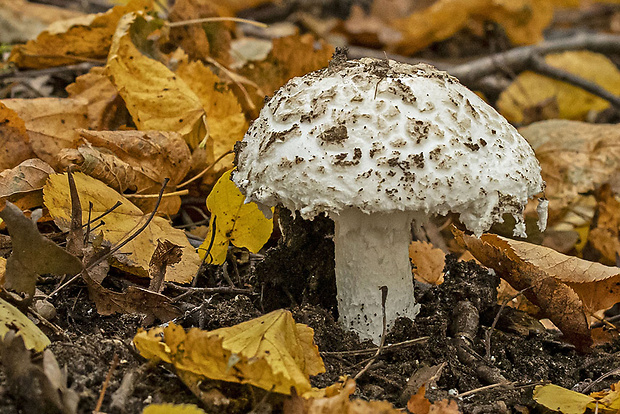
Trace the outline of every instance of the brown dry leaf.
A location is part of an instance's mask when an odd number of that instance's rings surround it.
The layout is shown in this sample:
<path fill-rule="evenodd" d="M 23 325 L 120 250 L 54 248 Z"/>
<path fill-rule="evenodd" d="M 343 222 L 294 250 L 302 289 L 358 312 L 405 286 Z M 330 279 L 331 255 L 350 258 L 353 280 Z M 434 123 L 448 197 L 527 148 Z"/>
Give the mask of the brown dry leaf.
<path fill-rule="evenodd" d="M 229 66 L 231 59 L 229 54 L 231 39 L 231 34 L 225 22 L 212 22 L 179 26 L 170 28 L 170 40 L 185 51 L 192 61 L 203 60 L 208 57 L 213 57 L 225 66 Z M 177 0 L 171 10 L 168 19 L 170 23 L 212 17 L 219 17 L 215 4 L 201 0 Z"/>
<path fill-rule="evenodd" d="M 42 205 L 42 189 L 49 175 L 55 173 L 53 169 L 48 164 L 41 160 L 36 158 L 32 158 L 21 163 L 17 167 L 0 172 L 0 198 L 4 198 L 16 204 L 20 209 L 38 207 Z"/>
<path fill-rule="evenodd" d="M 535 107 L 552 98 L 557 102 L 560 118 L 580 120 L 584 119 L 589 111 L 601 111 L 609 107 L 609 102 L 568 83 L 548 78 L 530 71 L 526 71 L 520 74 L 511 85 L 502 92 L 497 102 L 500 113 L 513 123 L 522 123 L 524 119 L 524 109 Z M 620 96 L 620 71 L 610 59 L 601 54 L 583 50 L 551 54 L 545 56 L 546 63 L 554 67 L 559 68 L 595 83 L 612 93 Z"/>
<path fill-rule="evenodd" d="M 421 282 L 436 285 L 443 283 L 443 270 L 445 266 L 445 253 L 440 249 L 434 247 L 431 243 L 418 241 L 413 241 L 409 246 L 409 258 L 413 261 L 414 267 L 413 271 L 415 279 Z"/>
<path fill-rule="evenodd" d="M 424 384 L 418 390 L 416 394 L 412 395 L 407 404 L 407 410 L 412 413 L 419 414 L 428 414 L 431 406 L 431 402 L 425 397 L 426 387 Z"/>
<path fill-rule="evenodd" d="M 614 196 L 610 190 L 609 186 L 603 186 L 597 193 L 597 211 L 595 223 L 593 223 L 588 235 L 588 241 L 591 247 L 597 250 L 601 255 L 600 261 L 610 265 L 616 265 L 620 251 L 620 203 Z"/>
<path fill-rule="evenodd" d="M 56 21 L 79 17 L 83 15 L 82 13 L 64 8 L 43 4 L 39 4 L 24 0 L 0 0 L 0 43 L 7 44 L 22 43 L 34 38 L 50 24 Z"/>
<path fill-rule="evenodd" d="M 504 29 L 510 40 L 516 44 L 531 44 L 543 40 L 542 32 L 552 20 L 554 9 L 553 2 L 547 1 L 525 0 L 508 1 L 486 0 L 438 0 L 429 7 L 423 10 L 415 12 L 408 16 L 391 22 L 391 26 L 402 33 L 402 38 L 398 43 L 389 46 L 400 54 L 410 55 L 424 48 L 432 43 L 446 39 L 465 27 L 470 21 L 481 22 L 489 20 L 499 23 Z"/>
<path fill-rule="evenodd" d="M 549 120 L 532 124 L 519 130 L 533 148 L 542 168 L 542 176 L 546 183 L 545 195 L 549 201 L 549 214 L 551 222 L 563 215 L 563 210 L 572 206 L 580 193 L 586 193 L 613 181 L 620 181 L 620 128 L 613 124 L 592 124 L 583 122 L 564 120 Z"/>
<path fill-rule="evenodd" d="M 290 312 L 283 310 L 278 310 L 255 319 L 230 327 L 207 332 L 194 327 L 186 332 L 182 327 L 172 324 L 164 328 L 159 327 L 146 331 L 140 330 L 134 338 L 134 344 L 143 357 L 156 361 L 163 361 L 173 364 L 179 373 L 190 373 L 185 377 L 180 374 L 181 380 L 206 378 L 239 383 L 247 383 L 276 393 L 289 394 L 293 386 L 299 394 L 312 390 L 308 377 L 325 371 L 318 349 L 313 342 L 313 330 L 305 325 L 295 323 Z"/>
<path fill-rule="evenodd" d="M 187 145 L 179 133 L 171 132 L 145 131 L 92 131 L 80 130 L 79 133 L 86 143 L 75 149 L 65 150 L 59 155 L 63 165 L 78 165 L 81 171 L 105 183 L 112 188 L 120 192 L 128 191 L 140 195 L 146 194 L 157 195 L 165 178 L 171 179 L 165 192 L 175 191 L 176 186 L 190 170 L 191 155 Z M 167 197 L 163 200 L 159 212 L 167 214 L 176 214 L 180 206 L 180 197 Z M 135 204 L 145 212 L 150 212 L 154 207 L 156 199 L 136 199 Z"/>
<path fill-rule="evenodd" d="M 181 262 L 171 267 L 166 274 L 166 280 L 181 283 L 186 283 L 192 280 L 198 269 L 200 261 L 195 250 L 188 241 L 183 231 L 173 228 L 167 220 L 156 216 L 145 229 L 126 245 L 113 255 L 115 265 L 138 276 L 147 277 L 149 265 L 158 239 L 166 239 L 182 247 L 183 253 Z M 92 217 L 97 217 L 106 212 L 118 201 L 122 204 L 103 218 L 92 223 L 91 227 L 97 227 L 97 232 L 102 234 L 105 242 L 112 245 L 117 244 L 143 225 L 147 217 L 141 210 L 115 191 L 100 181 L 79 172 L 74 175 L 82 210 L 82 222 L 87 223 L 89 211 L 89 201 L 93 204 Z M 44 191 L 45 204 L 58 227 L 65 231 L 69 230 L 71 221 L 71 208 L 67 174 L 56 174 L 50 176 Z"/>
<path fill-rule="evenodd" d="M 149 264 L 149 276 L 151 279 L 149 286 L 149 290 L 160 294 L 164 287 L 164 277 L 168 267 L 177 263 L 180 262 L 182 254 L 182 248 L 179 246 L 166 240 L 158 240 L 157 246 Z"/>
<path fill-rule="evenodd" d="M 14 110 L 7 107 L 4 103 L 0 102 L 0 135 L 2 144 L 0 150 L 0 170 L 12 168 L 27 159 L 35 157 L 30 146 L 29 139 L 25 123 Z"/>
<path fill-rule="evenodd" d="M 579 349 L 586 350 L 592 343 L 589 326 L 583 303 L 577 293 L 565 283 L 557 279 L 551 274 L 547 272 L 550 268 L 542 268 L 528 260 L 521 258 L 512 247 L 515 242 L 492 234 L 484 234 L 479 238 L 466 235 L 458 229 L 452 228 L 458 242 L 469 250 L 482 264 L 493 269 L 515 289 L 522 290 L 527 299 L 540 308 L 541 312 L 539 316 L 549 318 L 563 333 L 566 340 L 572 343 Z M 537 246 L 542 249 L 551 250 L 543 247 Z"/>
<path fill-rule="evenodd" d="M 200 62 L 182 62 L 176 72 L 189 86 L 199 98 L 206 113 L 206 121 L 208 128 L 209 138 L 212 142 L 213 153 L 207 161 L 211 162 L 223 154 L 233 149 L 235 142 L 242 139 L 248 127 L 247 121 L 237 98 L 224 82 L 207 67 Z M 225 170 L 233 168 L 232 159 L 222 163 L 220 170 Z"/>
<path fill-rule="evenodd" d="M 46 274 L 63 275 L 67 274 L 72 275 L 79 273 L 82 269 L 81 261 L 51 241 L 40 234 L 35 223 L 24 215 L 22 211 L 11 203 L 7 202 L 5 207 L 0 212 L 0 218 L 6 223 L 11 239 L 13 249 L 11 255 L 7 260 L 4 287 L 27 295 L 31 297 L 35 294 L 35 287 L 38 275 Z"/>
<path fill-rule="evenodd" d="M 127 113 L 124 103 L 118 94 L 117 90 L 108 77 L 103 67 L 93 67 L 89 72 L 76 78 L 75 82 L 69 85 L 66 89 L 70 98 L 77 99 L 82 99 L 88 101 L 88 111 L 89 129 L 94 130 L 103 130 L 114 129 L 122 125 L 127 124 L 130 119 Z"/>
<path fill-rule="evenodd" d="M 76 129 L 88 128 L 87 101 L 78 99 L 44 98 L 34 99 L 6 99 L 1 102 L 13 110 L 24 120 L 28 134 L 31 147 L 36 156 L 46 162 L 56 170 L 62 167 L 57 156 L 63 148 L 75 148 L 79 138 Z"/>
<path fill-rule="evenodd" d="M 34 354 L 25 347 L 21 337 L 15 336 L 14 331 L 10 331 L 4 338 L 0 338 L 0 365 L 3 366 L 7 385 L 11 390 L 11 394 L 16 396 L 24 412 L 33 413 L 53 413 L 76 414 L 80 396 L 67 386 L 67 372 L 59 367 L 58 363 L 52 352 L 48 348 L 43 352 L 42 356 Z"/>
<path fill-rule="evenodd" d="M 350 396 L 355 392 L 356 385 L 354 380 L 348 379 L 344 385 L 337 387 L 330 387 L 332 390 L 326 390 L 326 396 L 319 398 L 303 398 L 297 395 L 285 400 L 283 408 L 284 414 L 333 414 L 337 413 L 358 414 L 397 414 L 403 412 L 396 409 L 388 401 L 366 401 L 359 399 L 350 400 Z"/>
<path fill-rule="evenodd" d="M 97 311 L 100 315 L 111 315 L 116 313 L 127 314 L 136 314 L 145 315 L 153 320 L 157 319 L 163 322 L 169 321 L 183 314 L 171 301 L 168 297 L 156 292 L 134 286 L 129 286 L 125 292 L 117 292 L 106 288 L 92 278 L 85 272 L 83 278 L 87 284 L 90 298 L 95 304 Z"/>
<path fill-rule="evenodd" d="M 348 19 L 344 22 L 343 27 L 351 43 L 357 43 L 372 47 L 381 47 L 384 45 L 390 45 L 398 43 L 402 38 L 401 32 L 389 26 L 388 19 L 378 17 L 375 11 L 377 2 L 379 1 L 375 0 L 371 11 L 368 15 L 361 6 L 356 4 L 352 6 Z"/>
<path fill-rule="evenodd" d="M 126 104 L 127 108 L 139 130 L 173 131 L 182 134 L 193 149 L 203 139 L 190 134 L 197 130 L 205 111 L 199 99 L 188 85 L 162 63 L 143 54 L 134 42 L 138 42 L 141 47 L 146 49 L 150 47 L 148 36 L 163 23 L 143 14 L 131 13 L 122 17 L 115 32 L 106 67 L 107 72 Z"/>
<path fill-rule="evenodd" d="M 24 45 L 14 46 L 9 61 L 14 63 L 17 67 L 35 69 L 79 63 L 86 60 L 97 59 L 104 60 L 108 54 L 112 39 L 117 23 L 121 17 L 127 13 L 140 10 L 147 10 L 152 8 L 152 0 L 131 0 L 126 6 L 117 6 L 104 13 L 85 16 L 83 18 L 75 19 L 64 25 L 58 25 L 39 34 L 37 38 L 28 42 Z"/>
<path fill-rule="evenodd" d="M 218 0 L 213 2 L 220 11 L 219 13 L 220 15 L 233 16 L 238 12 L 242 10 L 248 9 L 260 6 L 264 4 L 274 3 L 274 0 Z"/>
<path fill-rule="evenodd" d="M 252 97 L 258 111 L 263 105 L 264 95 L 270 95 L 290 79 L 327 66 L 334 51 L 334 47 L 321 40 L 317 41 L 311 34 L 295 35 L 274 39 L 272 49 L 267 58 L 261 62 L 253 62 L 240 69 L 239 73 L 257 84 L 260 88 L 260 92 L 255 91 Z"/>

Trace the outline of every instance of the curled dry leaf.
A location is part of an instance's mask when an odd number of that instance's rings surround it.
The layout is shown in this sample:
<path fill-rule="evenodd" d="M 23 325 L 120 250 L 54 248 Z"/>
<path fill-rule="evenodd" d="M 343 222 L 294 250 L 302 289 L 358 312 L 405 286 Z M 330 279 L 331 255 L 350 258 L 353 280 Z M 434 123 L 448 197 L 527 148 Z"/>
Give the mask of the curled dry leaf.
<path fill-rule="evenodd" d="M 11 203 L 7 202 L 5 207 L 0 212 L 0 218 L 6 223 L 11 239 L 13 249 L 10 256 L 7 260 L 4 287 L 27 295 L 31 297 L 34 295 L 36 282 L 39 275 L 46 274 L 63 275 L 67 274 L 74 275 L 82 271 L 82 264 L 80 260 L 40 234 L 35 223 L 24 215 L 22 211 Z"/>
<path fill-rule="evenodd" d="M 204 114 L 204 110 L 199 99 L 188 85 L 162 63 L 143 54 L 133 42 L 138 41 L 143 48 L 149 43 L 148 36 L 163 23 L 140 13 L 129 13 L 121 18 L 113 38 L 106 67 L 107 73 L 123 99 L 134 122 L 139 130 L 175 131 L 183 135 L 191 146 L 195 147 L 200 140 L 189 135 L 197 128 L 199 122 Z"/>
<path fill-rule="evenodd" d="M 88 15 L 65 23 L 64 27 L 57 25 L 57 29 L 43 31 L 36 39 L 28 42 L 24 45 L 18 45 L 13 48 L 9 61 L 21 68 L 39 69 L 49 67 L 75 64 L 90 59 L 105 59 L 108 54 L 114 31 L 120 18 L 127 13 L 140 10 L 147 10 L 152 8 L 152 0 L 132 0 L 123 6 L 117 6 L 104 13 Z"/>
<path fill-rule="evenodd" d="M 585 118 L 589 111 L 601 111 L 609 107 L 609 102 L 566 82 L 558 81 L 530 71 L 525 71 L 520 74 L 509 87 L 502 92 L 497 102 L 500 113 L 513 123 L 522 123 L 524 119 L 524 110 L 534 107 L 550 99 L 554 99 L 557 103 L 560 118 L 581 120 Z M 559 68 L 595 83 L 615 94 L 620 94 L 620 71 L 612 61 L 604 55 L 588 51 L 569 51 L 564 53 L 549 54 L 545 56 L 545 62 L 554 67 Z"/>
<path fill-rule="evenodd" d="M 493 234 L 485 234 L 478 238 L 466 235 L 457 229 L 453 229 L 457 241 L 466 248 L 484 265 L 493 269 L 512 286 L 519 291 L 524 290 L 523 294 L 528 300 L 541 309 L 541 317 L 549 318 L 563 333 L 566 340 L 574 344 L 578 349 L 585 350 L 592 344 L 591 334 L 583 303 L 580 297 L 571 286 L 555 277 L 552 272 L 562 263 L 566 265 L 565 269 L 573 271 L 573 278 L 579 278 L 579 268 L 574 267 L 580 259 L 569 257 L 540 246 L 535 247 L 544 250 L 534 250 L 538 253 L 525 258 L 518 254 L 514 247 L 518 243 L 522 249 L 529 249 L 530 244 L 524 242 L 517 242 Z M 581 280 L 591 277 L 582 274 Z M 584 294 L 588 288 L 581 290 Z M 596 264 L 582 261 L 591 265 Z M 594 285 L 588 287 L 593 290 Z M 562 262 L 561 257 L 567 260 Z"/>
<path fill-rule="evenodd" d="M 313 330 L 305 325 L 295 323 L 290 312 L 283 310 L 278 310 L 257 318 L 231 327 L 208 331 L 193 328 L 186 332 L 183 328 L 172 323 L 163 328 L 159 327 L 145 331 L 141 330 L 134 338 L 134 343 L 141 355 L 150 360 L 167 362 L 173 364 L 182 380 L 200 380 L 205 378 L 240 383 L 248 383 L 266 390 L 289 395 L 293 386 L 299 394 L 312 391 L 308 376 L 318 374 L 325 371 L 323 363 L 313 342 Z M 192 389 L 196 389 L 195 384 L 187 384 Z M 186 376 L 182 375 L 183 372 L 191 374 Z"/>
<path fill-rule="evenodd" d="M 433 247 L 432 243 L 417 241 L 413 241 L 409 246 L 409 256 L 414 264 L 413 271 L 415 279 L 421 282 L 436 285 L 443 283 L 443 271 L 445 264 L 445 254 L 441 249 Z"/>
<path fill-rule="evenodd" d="M 597 193 L 597 212 L 588 236 L 588 242 L 590 246 L 601 254 L 600 261 L 610 265 L 616 265 L 620 254 L 620 203 L 612 193 L 609 185 L 604 185 Z"/>
<path fill-rule="evenodd" d="M 520 132 L 532 146 L 541 165 L 542 170 L 541 174 L 546 183 L 545 195 L 549 201 L 550 222 L 564 214 L 564 209 L 573 207 L 579 194 L 591 191 L 606 183 L 620 182 L 620 130 L 617 125 L 607 124 L 595 124 L 565 120 L 550 120 L 535 123 L 520 129 Z"/>
<path fill-rule="evenodd" d="M 200 264 L 198 256 L 182 231 L 173 228 L 167 220 L 156 216 L 141 233 L 113 255 L 115 265 L 136 275 L 147 277 L 149 265 L 158 239 L 166 239 L 182 247 L 183 252 L 181 262 L 172 266 L 166 274 L 166 280 L 181 283 L 186 283 L 192 280 Z M 93 204 L 92 217 L 97 217 L 108 211 L 119 201 L 121 206 L 108 213 L 103 219 L 95 221 L 90 225 L 103 235 L 104 241 L 110 245 L 118 244 L 140 227 L 148 218 L 141 210 L 118 193 L 100 181 L 78 172 L 74 177 L 80 200 L 82 212 L 82 222 L 87 223 L 89 211 L 89 202 Z M 70 230 L 71 210 L 68 182 L 66 173 L 51 175 L 44 190 L 45 204 L 57 225 L 64 231 Z"/>
<path fill-rule="evenodd" d="M 204 257 L 213 239 L 213 244 L 210 249 L 207 263 L 214 264 L 221 264 L 225 261 L 229 243 L 239 247 L 245 247 L 252 252 L 257 253 L 269 239 L 273 229 L 273 219 L 267 219 L 254 202 L 245 203 L 245 197 L 230 178 L 231 171 L 227 171 L 218 181 L 207 198 L 207 207 L 211 213 L 211 217 L 208 234 L 199 248 L 200 257 Z M 213 229 L 215 229 L 215 237 L 213 238 Z"/>
<path fill-rule="evenodd" d="M 53 169 L 48 164 L 41 160 L 36 158 L 32 158 L 24 161 L 17 166 L 11 169 L 6 169 L 0 172 L 0 198 L 5 198 L 10 201 L 16 203 L 21 209 L 28 208 L 37 207 L 42 205 L 42 190 L 49 175 L 55 173 Z"/>
<path fill-rule="evenodd" d="M 61 150 L 65 148 L 75 148 L 79 138 L 76 129 L 88 128 L 88 116 L 87 101 L 78 99 L 42 98 L 34 99 L 7 99 L 2 101 L 5 105 L 13 110 L 24 120 L 29 138 L 31 149 L 41 159 L 57 170 L 61 168 L 58 157 Z"/>
<path fill-rule="evenodd" d="M 0 148 L 0 170 L 12 168 L 27 159 L 35 157 L 30 146 L 29 139 L 25 123 L 14 110 L 6 106 L 4 103 L 0 102 L 0 133 L 2 137 L 2 145 Z"/>

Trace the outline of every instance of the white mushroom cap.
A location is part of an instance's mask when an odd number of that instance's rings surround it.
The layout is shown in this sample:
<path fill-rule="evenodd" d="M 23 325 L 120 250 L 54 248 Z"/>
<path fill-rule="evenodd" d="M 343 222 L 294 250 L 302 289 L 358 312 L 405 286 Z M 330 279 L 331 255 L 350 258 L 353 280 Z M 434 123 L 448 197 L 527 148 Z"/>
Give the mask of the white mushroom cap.
<path fill-rule="evenodd" d="M 457 213 L 467 228 L 478 236 L 495 222 L 500 222 L 505 212 L 516 217 L 515 234 L 524 236 L 523 209 L 529 198 L 544 189 L 540 166 L 530 146 L 506 120 L 475 94 L 460 84 L 457 79 L 428 65 L 410 65 L 393 61 L 364 58 L 351 61 L 336 61 L 327 68 L 291 80 L 276 93 L 263 108 L 258 119 L 250 127 L 241 144 L 233 179 L 250 200 L 268 206 L 280 204 L 293 211 L 297 210 L 305 218 L 311 218 L 322 212 L 333 214 L 352 207 L 367 213 L 380 212 L 414 211 L 422 215 Z"/>

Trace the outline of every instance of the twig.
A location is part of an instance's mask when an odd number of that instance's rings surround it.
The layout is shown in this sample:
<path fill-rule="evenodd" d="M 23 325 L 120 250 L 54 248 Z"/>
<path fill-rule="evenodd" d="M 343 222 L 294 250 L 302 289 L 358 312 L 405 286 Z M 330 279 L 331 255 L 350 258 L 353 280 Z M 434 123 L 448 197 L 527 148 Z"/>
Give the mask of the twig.
<path fill-rule="evenodd" d="M 608 377 L 620 374 L 620 368 L 616 368 L 602 375 L 594 381 L 593 381 L 586 387 L 580 392 L 585 393 L 588 391 L 595 385 L 599 383 Z"/>
<path fill-rule="evenodd" d="M 325 356 L 351 356 L 362 355 L 378 351 L 378 347 L 374 347 L 366 349 L 345 351 L 324 351 L 320 352 L 320 355 Z M 429 336 L 425 336 L 393 344 L 385 345 L 383 349 L 384 351 L 402 348 L 413 345 L 420 342 L 423 342 L 429 339 Z"/>
<path fill-rule="evenodd" d="M 100 411 L 106 391 L 112 376 L 115 370 L 119 363 L 119 358 L 117 353 L 115 353 L 109 370 L 103 383 L 99 398 L 95 407 L 93 411 L 94 414 L 100 413 Z"/>
<path fill-rule="evenodd" d="M 222 159 L 226 156 L 231 154 L 234 152 L 231 150 L 221 155 L 212 163 L 211 164 L 196 175 L 188 180 L 178 185 L 177 184 L 177 188 L 181 188 L 186 186 L 192 182 L 200 178 L 206 174 L 208 172 Z"/>
<path fill-rule="evenodd" d="M 615 94 L 610 92 L 601 86 L 582 77 L 552 66 L 546 63 L 544 59 L 538 54 L 532 54 L 530 57 L 530 62 L 532 70 L 542 75 L 561 81 L 569 83 L 578 87 L 611 103 L 616 109 L 620 109 L 620 97 Z"/>
<path fill-rule="evenodd" d="M 72 65 L 25 71 L 17 71 L 17 70 L 1 74 L 0 75 L 0 80 L 5 80 L 9 81 L 14 80 L 19 80 L 25 78 L 32 78 L 47 75 L 52 75 L 65 72 L 88 72 L 93 67 L 99 65 L 88 62 L 87 63 L 83 63 Z"/>
<path fill-rule="evenodd" d="M 174 288 L 184 291 L 185 292 L 171 299 L 172 304 L 180 300 L 195 293 L 210 293 L 214 294 L 218 293 L 225 294 L 237 294 L 252 295 L 255 293 L 250 289 L 245 289 L 233 287 L 219 287 L 205 288 L 189 287 L 185 287 L 174 285 L 167 283 L 166 285 L 167 287 L 174 286 Z"/>
<path fill-rule="evenodd" d="M 61 328 L 48 320 L 40 314 L 33 309 L 30 308 L 28 311 L 30 313 L 44 325 L 53 331 L 57 335 L 61 336 L 68 341 L 71 340 L 67 333 Z"/>
<path fill-rule="evenodd" d="M 508 387 L 512 386 L 518 382 L 514 381 L 512 382 L 506 382 L 496 383 L 481 387 L 472 390 L 457 394 L 455 397 L 458 398 L 462 398 L 469 395 L 483 391 L 499 387 Z"/>
<path fill-rule="evenodd" d="M 242 18 L 230 17 L 207 17 L 203 18 L 181 21 L 171 22 L 167 25 L 171 28 L 204 23 L 219 22 L 228 21 L 249 24 L 258 27 L 267 29 L 268 25 L 264 23 Z"/>
<path fill-rule="evenodd" d="M 140 199 L 148 199 L 160 197 L 159 196 L 158 194 L 123 194 L 123 196 L 127 198 Z M 182 196 L 185 195 L 189 194 L 189 190 L 179 190 L 181 191 L 177 191 L 168 193 L 164 193 L 162 197 Z"/>
<path fill-rule="evenodd" d="M 366 365 L 354 378 L 355 381 L 362 376 L 370 367 L 375 361 L 382 351 L 385 343 L 385 339 L 387 331 L 387 322 L 386 311 L 385 307 L 388 291 L 387 286 L 381 286 L 380 288 L 382 295 L 382 334 L 379 346 L 374 356 L 370 359 Z"/>

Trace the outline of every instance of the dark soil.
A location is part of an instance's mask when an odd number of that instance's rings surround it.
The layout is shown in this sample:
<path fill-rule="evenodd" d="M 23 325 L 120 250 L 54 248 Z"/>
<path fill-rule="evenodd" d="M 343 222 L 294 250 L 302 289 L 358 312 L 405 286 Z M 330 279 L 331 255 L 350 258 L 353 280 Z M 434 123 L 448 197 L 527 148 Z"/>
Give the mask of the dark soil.
<path fill-rule="evenodd" d="M 398 407 L 404 407 L 410 395 L 416 392 L 425 370 L 435 371 L 437 380 L 428 385 L 426 396 L 432 401 L 447 398 L 473 390 L 479 390 L 457 399 L 463 413 L 539 412 L 532 398 L 534 385 L 549 382 L 569 388 L 595 380 L 620 362 L 618 343 L 599 348 L 588 354 L 580 354 L 528 316 L 507 308 L 503 310 L 491 338 L 490 355 L 486 355 L 485 337 L 498 312 L 496 289 L 500 279 L 473 262 L 463 263 L 449 257 L 445 270 L 445 282 L 439 286 L 418 286 L 416 291 L 421 310 L 415 321 L 399 320 L 387 338 L 387 343 L 397 343 L 423 337 L 427 339 L 396 349 L 384 350 L 377 360 L 357 381 L 356 397 L 368 399 L 387 399 Z M 197 403 L 212 413 L 230 413 L 247 412 L 261 404 L 265 412 L 280 412 L 282 399 L 251 387 L 219 382 L 206 382 L 201 385 L 214 398 L 205 405 L 186 388 L 169 367 L 150 365 L 134 351 L 131 341 L 143 321 L 139 315 L 98 316 L 84 285 L 77 283 L 52 299 L 58 313 L 53 322 L 64 331 L 64 336 L 47 331 L 52 341 L 51 349 L 61 365 L 66 367 L 69 385 L 80 395 L 79 412 L 90 413 L 94 409 L 115 354 L 120 361 L 109 382 L 101 410 L 105 412 L 139 413 L 149 402 Z M 282 214 L 284 236 L 277 246 L 268 251 L 263 261 L 255 265 L 247 259 L 247 254 L 239 254 L 237 263 L 242 284 L 253 289 L 254 295 L 195 295 L 184 307 L 189 311 L 179 320 L 185 327 L 194 326 L 210 329 L 233 325 L 255 317 L 275 307 L 285 307 L 291 310 L 296 321 L 307 324 L 315 330 L 315 340 L 323 356 L 327 372 L 312 379 L 313 385 L 323 387 L 334 383 L 343 375 L 355 376 L 364 366 L 369 355 L 353 356 L 336 353 L 372 347 L 371 343 L 360 343 L 354 334 L 344 331 L 334 320 L 335 295 L 329 221 L 325 219 L 314 223 L 306 223 Z M 0 369 L 0 414 L 18 413 L 23 402 L 13 393 Z M 122 409 L 111 407 L 122 380 L 130 374 L 134 388 L 123 402 Z M 218 269 L 212 269 L 201 280 L 212 284 L 218 282 Z M 613 382 L 612 378 L 597 384 L 591 392 L 607 387 Z M 505 381 L 511 385 L 482 388 L 498 381 Z M 296 232 L 301 236 L 291 241 L 289 232 Z M 441 372 L 430 368 L 443 364 Z"/>

